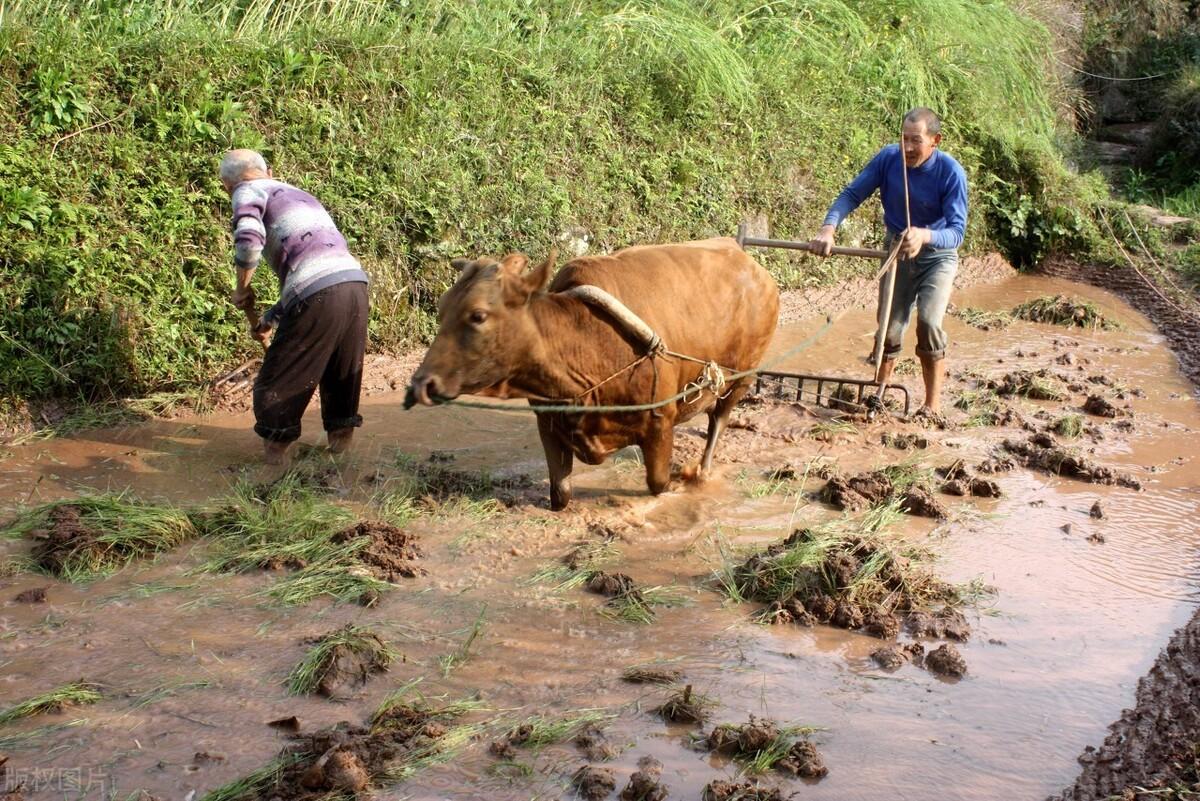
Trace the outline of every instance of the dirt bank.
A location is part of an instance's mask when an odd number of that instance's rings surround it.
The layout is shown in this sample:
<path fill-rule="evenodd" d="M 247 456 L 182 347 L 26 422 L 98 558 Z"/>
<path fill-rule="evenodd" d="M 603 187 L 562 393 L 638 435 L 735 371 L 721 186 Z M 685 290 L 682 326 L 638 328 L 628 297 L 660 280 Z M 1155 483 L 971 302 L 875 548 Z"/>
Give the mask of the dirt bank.
<path fill-rule="evenodd" d="M 1084 767 L 1081 775 L 1069 789 L 1047 801 L 1098 801 L 1115 798 L 1124 801 L 1142 801 L 1195 798 L 1200 791 L 1200 614 L 1199 610 L 1184 627 L 1177 630 L 1148 673 L 1138 684 L 1135 707 L 1124 711 L 1120 719 L 1111 725 L 1105 742 L 1098 750 L 1089 746 L 1078 759 Z"/>

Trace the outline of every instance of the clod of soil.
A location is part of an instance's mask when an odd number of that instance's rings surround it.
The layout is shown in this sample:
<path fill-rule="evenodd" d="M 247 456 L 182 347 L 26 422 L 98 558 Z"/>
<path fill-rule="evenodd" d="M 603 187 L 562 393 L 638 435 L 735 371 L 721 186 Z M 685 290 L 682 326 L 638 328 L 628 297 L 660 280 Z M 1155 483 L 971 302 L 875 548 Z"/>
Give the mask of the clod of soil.
<path fill-rule="evenodd" d="M 702 793 L 702 801 L 785 801 L 785 797 L 780 789 L 761 785 L 756 781 L 736 782 L 720 780 L 715 780 L 706 785 Z"/>
<path fill-rule="evenodd" d="M 1014 307 L 1011 314 L 1016 318 L 1036 322 L 1072 327 L 1109 330 L 1120 328 L 1120 323 L 1106 317 L 1096 305 L 1090 302 L 1076 300 L 1060 294 L 1036 298 Z"/>
<path fill-rule="evenodd" d="M 707 719 L 708 711 L 713 705 L 712 701 L 703 695 L 694 692 L 691 684 L 675 693 L 665 702 L 657 707 L 653 711 L 669 722 L 688 724 L 701 724 Z"/>
<path fill-rule="evenodd" d="M 611 769 L 595 767 L 588 765 L 580 768 L 572 778 L 572 783 L 579 795 L 587 801 L 602 801 L 617 787 L 614 775 Z"/>
<path fill-rule="evenodd" d="M 48 587 L 40 587 L 25 590 L 19 593 L 14 597 L 14 601 L 20 603 L 45 603 L 47 600 L 47 593 Z"/>
<path fill-rule="evenodd" d="M 953 645 L 946 643 L 926 655 L 924 661 L 925 666 L 934 673 L 959 679 L 967 673 L 967 664 L 957 649 Z"/>
<path fill-rule="evenodd" d="M 926 488 L 919 486 L 913 486 L 908 489 L 901 502 L 901 509 L 909 514 L 939 519 L 944 519 L 949 516 L 947 511 L 932 495 Z"/>
<path fill-rule="evenodd" d="M 925 437 L 915 433 L 897 434 L 888 432 L 881 435 L 881 444 L 900 450 L 921 449 L 926 449 L 929 445 L 929 440 Z"/>
<path fill-rule="evenodd" d="M 965 641 L 970 638 L 970 627 L 963 615 L 955 609 L 944 609 L 936 614 L 924 611 L 909 612 L 905 622 L 907 630 L 914 636 Z"/>
<path fill-rule="evenodd" d="M 596 571 L 589 580 L 587 586 L 588 590 L 611 598 L 631 593 L 637 592 L 635 583 L 630 576 L 620 573 L 608 573 L 601 571 Z"/>
<path fill-rule="evenodd" d="M 1100 501 L 1096 500 L 1091 507 L 1089 511 L 1089 516 L 1094 519 L 1104 519 L 1105 515 Z"/>
<path fill-rule="evenodd" d="M 888 503 L 895 497 L 901 497 L 901 509 L 917 516 L 946 517 L 946 512 L 928 492 L 926 488 L 918 484 L 899 488 L 885 470 L 878 470 L 847 477 L 837 474 L 831 475 L 822 491 L 822 499 L 837 508 L 853 512 Z"/>
<path fill-rule="evenodd" d="M 402 578 L 411 578 L 424 574 L 425 570 L 412 563 L 423 555 L 416 542 L 415 536 L 387 523 L 375 521 L 363 521 L 334 535 L 332 541 L 339 544 L 353 541 L 364 537 L 369 541 L 356 552 L 356 558 L 370 569 L 374 575 L 384 581 L 395 582 Z"/>
<path fill-rule="evenodd" d="M 937 469 L 936 472 L 946 480 L 941 488 L 941 492 L 956 496 L 998 498 L 1002 496 L 1001 489 L 996 482 L 975 476 L 965 467 L 962 462 L 958 461 L 947 467 Z"/>
<path fill-rule="evenodd" d="M 601 727 L 594 724 L 589 724 L 577 734 L 573 741 L 577 748 L 581 750 L 589 761 L 598 762 L 608 761 L 614 758 L 619 754 L 619 750 L 609 742 Z"/>
<path fill-rule="evenodd" d="M 882 609 L 875 609 L 865 615 L 861 628 L 864 633 L 886 640 L 893 640 L 900 632 L 900 622 L 895 615 Z"/>
<path fill-rule="evenodd" d="M 1098 750 L 1090 745 L 1078 759 L 1083 766 L 1082 774 L 1071 787 L 1048 801 L 1099 801 L 1112 798 L 1133 801 L 1182 800 L 1193 796 L 1200 779 L 1200 683 L 1196 678 L 1200 673 L 1200 612 L 1196 612 L 1185 626 L 1175 632 L 1149 671 L 1138 683 L 1135 707 L 1123 711 L 1120 719 L 1111 725 L 1104 743 Z M 1171 787 L 1189 789 L 1187 793 L 1171 794 Z"/>
<path fill-rule="evenodd" d="M 1141 483 L 1130 475 L 1117 473 L 1109 467 L 1098 465 L 1057 445 L 1051 436 L 1043 432 L 1035 435 L 1025 442 L 1010 439 L 1006 439 L 1003 444 L 1004 449 L 1020 457 L 1027 467 L 1058 475 L 1062 475 L 1093 483 L 1121 486 L 1141 490 Z"/>
<path fill-rule="evenodd" d="M 1089 543 L 1098 544 L 1104 544 L 1106 540 L 1105 536 L 1098 532 L 1093 532 L 1088 535 L 1086 539 Z"/>
<path fill-rule="evenodd" d="M 638 761 L 638 770 L 632 774 L 628 783 L 619 796 L 620 801 L 665 801 L 668 797 L 668 788 L 660 783 L 660 779 L 663 766 L 659 761 L 649 756 L 645 756 Z"/>
<path fill-rule="evenodd" d="M 331 698 L 338 696 L 342 690 L 363 685 L 374 675 L 388 670 L 393 654 L 378 636 L 368 632 L 358 632 L 352 645 L 340 641 L 325 650 L 321 663 L 315 667 L 315 693 Z M 319 648 L 326 639 L 339 638 L 343 630 L 337 630 L 326 635 L 308 640 Z"/>
<path fill-rule="evenodd" d="M 871 657 L 880 667 L 886 670 L 895 670 L 910 661 L 918 665 L 922 664 L 924 657 L 924 646 L 919 643 L 910 643 L 905 645 L 895 644 L 884 646 L 871 653 Z"/>
<path fill-rule="evenodd" d="M 316 801 L 334 794 L 365 797 L 372 787 L 372 781 L 384 776 L 391 765 L 406 756 L 437 751 L 437 740 L 448 731 L 429 714 L 406 708 L 410 713 L 406 725 L 394 726 L 377 724 L 372 730 L 345 723 L 308 735 L 300 736 L 281 753 L 286 765 L 274 782 L 245 797 L 262 801 Z"/>
<path fill-rule="evenodd" d="M 1037 400 L 1061 400 L 1066 396 L 1061 383 L 1049 370 L 1043 369 L 1037 371 L 1019 370 L 1008 373 L 998 379 L 987 380 L 986 387 L 1001 396 L 1019 395 Z"/>
<path fill-rule="evenodd" d="M 625 681 L 637 684 L 673 684 L 679 681 L 683 676 L 682 670 L 659 668 L 644 666 L 634 666 L 623 671 L 621 678 Z"/>
<path fill-rule="evenodd" d="M 786 743 L 787 734 L 773 721 L 752 716 L 746 724 L 721 724 L 711 731 L 705 742 L 709 750 L 745 760 L 752 760 L 769 749 L 779 748 L 781 742 Z M 814 745 L 806 739 L 801 737 L 794 740 L 788 749 L 770 766 L 778 770 L 804 778 L 821 778 L 829 773 Z"/>
<path fill-rule="evenodd" d="M 301 726 L 299 720 L 296 716 L 291 716 L 270 721 L 266 725 L 273 728 L 292 733 L 299 733 Z"/>
<path fill-rule="evenodd" d="M 97 540 L 101 533 L 82 525 L 80 518 L 80 508 L 65 504 L 53 508 L 49 513 L 49 527 L 30 532 L 30 537 L 38 541 L 32 550 L 32 558 L 39 567 L 54 575 L 63 575 L 64 565 L 78 553 L 87 551 L 100 552 L 108 548 Z"/>
<path fill-rule="evenodd" d="M 857 402 L 857 393 L 850 385 L 840 385 L 829 397 L 829 401 L 828 405 L 830 409 L 854 413 L 862 410 L 863 407 Z"/>
<path fill-rule="evenodd" d="M 1123 414 L 1122 410 L 1117 407 L 1101 395 L 1094 394 L 1089 395 L 1083 406 L 1083 411 L 1091 415 L 1108 418 L 1117 418 Z"/>
<path fill-rule="evenodd" d="M 1016 468 L 1017 464 L 1015 460 L 1009 457 L 995 456 L 986 459 L 976 466 L 977 471 L 984 474 L 994 474 L 1004 472 L 1008 472 Z"/>

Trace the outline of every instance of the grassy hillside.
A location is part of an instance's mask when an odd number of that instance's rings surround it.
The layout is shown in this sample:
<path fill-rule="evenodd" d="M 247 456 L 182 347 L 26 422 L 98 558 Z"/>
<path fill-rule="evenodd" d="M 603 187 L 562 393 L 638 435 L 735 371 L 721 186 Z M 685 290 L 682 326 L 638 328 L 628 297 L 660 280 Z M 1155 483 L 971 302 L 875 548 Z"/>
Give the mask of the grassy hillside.
<path fill-rule="evenodd" d="M 232 271 L 226 199 L 215 175 L 220 152 L 233 145 L 262 149 L 280 177 L 310 190 L 328 206 L 373 278 L 372 347 L 397 348 L 428 338 L 435 300 L 449 280 L 450 256 L 521 249 L 540 255 L 564 232 L 586 232 L 593 249 L 728 233 L 747 215 L 765 213 L 776 235 L 808 238 L 840 185 L 882 144 L 897 137 L 899 115 L 911 105 L 926 104 L 945 113 L 946 148 L 964 164 L 972 180 L 971 248 L 999 245 L 1020 261 L 1036 259 L 1052 247 L 1081 248 L 1091 225 L 1056 154 L 1057 101 L 1047 30 L 1000 0 L 721 0 L 658 2 L 591 0 L 365 0 L 306 2 L 279 0 L 75 0 L 68 5 L 9 0 L 0 30 L 0 398 L 67 397 L 98 399 L 194 386 L 251 351 L 239 315 L 227 303 Z M 858 265 L 807 262 L 773 255 L 769 265 L 787 285 L 822 282 Z M 858 215 L 846 238 L 870 237 L 878 216 L 874 206 Z M 262 270 L 259 297 L 273 297 L 272 277 Z"/>

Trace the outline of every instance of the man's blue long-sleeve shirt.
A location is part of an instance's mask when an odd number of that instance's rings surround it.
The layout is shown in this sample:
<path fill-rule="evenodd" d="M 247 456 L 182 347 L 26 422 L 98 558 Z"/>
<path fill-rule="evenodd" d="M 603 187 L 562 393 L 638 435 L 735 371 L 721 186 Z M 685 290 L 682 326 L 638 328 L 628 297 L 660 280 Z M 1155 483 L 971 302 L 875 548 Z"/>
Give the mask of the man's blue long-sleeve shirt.
<path fill-rule="evenodd" d="M 951 156 L 936 149 L 920 167 L 908 169 L 911 220 L 914 227 L 929 228 L 932 232 L 930 245 L 935 248 L 957 248 L 963 240 L 968 214 L 967 183 L 964 170 Z M 899 233 L 905 229 L 906 223 L 902 157 L 899 144 L 891 144 L 879 151 L 854 180 L 845 187 L 829 209 L 824 222 L 828 225 L 838 225 L 878 188 L 888 230 Z"/>

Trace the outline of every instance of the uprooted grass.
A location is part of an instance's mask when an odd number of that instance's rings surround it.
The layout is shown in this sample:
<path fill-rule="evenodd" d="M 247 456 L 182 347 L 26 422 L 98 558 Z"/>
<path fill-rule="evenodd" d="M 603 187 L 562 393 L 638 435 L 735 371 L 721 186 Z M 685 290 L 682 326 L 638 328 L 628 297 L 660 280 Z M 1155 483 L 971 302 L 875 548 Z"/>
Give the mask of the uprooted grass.
<path fill-rule="evenodd" d="M 611 619 L 630 623 L 649 624 L 655 620 L 655 607 L 678 607 L 687 605 L 687 599 L 675 587 L 658 585 L 649 587 L 638 587 L 612 596 L 599 610 L 600 614 Z"/>
<path fill-rule="evenodd" d="M 526 580 L 524 584 L 552 584 L 552 592 L 559 593 L 582 586 L 588 583 L 600 567 L 619 558 L 620 550 L 611 538 L 577 543 L 557 563 L 541 568 Z"/>
<path fill-rule="evenodd" d="M 999 395 L 1019 395 L 1030 399 L 1058 401 L 1065 399 L 1067 395 L 1061 383 L 1050 371 L 1043 368 L 1037 371 L 1025 370 L 1016 370 L 987 382 L 987 387 Z"/>
<path fill-rule="evenodd" d="M 239 484 L 231 498 L 213 510 L 193 514 L 198 529 L 212 540 L 213 555 L 199 570 L 214 572 L 241 572 L 288 569 L 294 571 L 257 594 L 283 606 L 301 605 L 323 595 L 343 602 L 375 597 L 391 588 L 391 584 L 378 578 L 356 557 L 371 544 L 371 537 L 339 537 L 354 521 L 353 515 L 346 509 L 317 496 L 298 474 L 290 473 L 270 486 Z"/>
<path fill-rule="evenodd" d="M 439 658 L 439 663 L 441 667 L 443 678 L 448 677 L 452 671 L 463 665 L 470 659 L 472 647 L 483 630 L 487 608 L 485 603 L 475 621 L 461 645 L 454 651 Z"/>
<path fill-rule="evenodd" d="M 101 700 L 102 696 L 98 685 L 86 682 L 77 682 L 64 685 L 21 702 L 0 713 L 0 726 L 22 719 L 42 714 L 60 712 L 66 708 L 92 704 Z"/>
<path fill-rule="evenodd" d="M 896 503 L 870 510 L 858 518 L 843 517 L 811 528 L 799 529 L 783 541 L 743 558 L 727 552 L 715 577 L 720 589 L 732 600 L 739 603 L 755 601 L 768 604 L 758 617 L 765 622 L 787 620 L 829 622 L 848 629 L 870 626 L 872 616 L 890 616 L 897 613 L 952 608 L 965 602 L 960 589 L 936 577 L 927 567 L 932 558 L 930 551 L 912 546 L 897 547 L 885 541 L 883 532 L 901 513 Z M 880 622 L 881 632 L 889 627 Z"/>
<path fill-rule="evenodd" d="M 341 687 L 351 684 L 363 684 L 375 673 L 385 671 L 401 654 L 368 629 L 348 624 L 317 639 L 310 650 L 291 672 L 286 680 L 289 694 L 304 695 L 318 693 L 327 697 L 334 697 Z"/>
<path fill-rule="evenodd" d="M 1059 435 L 1067 439 L 1076 439 L 1081 435 L 1083 427 L 1083 420 L 1081 415 L 1077 414 L 1068 414 L 1058 418 L 1054 423 L 1052 427 L 1053 431 Z"/>
<path fill-rule="evenodd" d="M 46 738 L 69 729 L 85 726 L 89 719 L 83 718 L 57 724 L 52 724 L 10 734 L 0 735 L 0 753 L 22 750 L 30 750 L 41 747 L 42 743 Z"/>
<path fill-rule="evenodd" d="M 547 746 L 563 741 L 575 735 L 587 725 L 600 723 L 612 719 L 613 715 L 600 709 L 583 709 L 570 714 L 555 717 L 544 715 L 536 715 L 525 718 L 510 729 L 504 737 L 511 745 L 526 747 L 536 751 Z"/>
<path fill-rule="evenodd" d="M 110 574 L 136 560 L 156 555 L 194 537 L 197 532 L 186 514 L 171 506 L 147 504 L 123 492 L 82 497 L 43 504 L 22 514 L 0 534 L 5 537 L 24 536 L 35 541 L 29 560 L 31 568 L 74 582 L 85 581 Z"/>
<path fill-rule="evenodd" d="M 965 390 L 959 393 L 954 402 L 954 407 L 969 413 L 964 425 L 970 427 L 979 427 L 995 425 L 1001 410 L 1000 400 L 994 391 L 987 389 Z"/>
<path fill-rule="evenodd" d="M 1013 317 L 1011 313 L 1004 311 L 989 311 L 971 307 L 958 308 L 952 313 L 968 325 L 984 331 L 1003 329 L 1012 323 Z"/>
<path fill-rule="evenodd" d="M 708 717 L 710 713 L 717 705 L 717 701 L 711 697 L 693 691 L 693 686 L 689 684 L 675 692 L 662 704 L 652 710 L 667 721 L 676 723 L 697 724 L 703 723 Z"/>
<path fill-rule="evenodd" d="M 1093 303 L 1070 298 L 1063 295 L 1054 295 L 1036 298 L 1014 307 L 1012 311 L 1012 317 L 1029 321 L 1094 330 L 1117 330 L 1123 327 L 1119 321 L 1108 317 Z"/>

